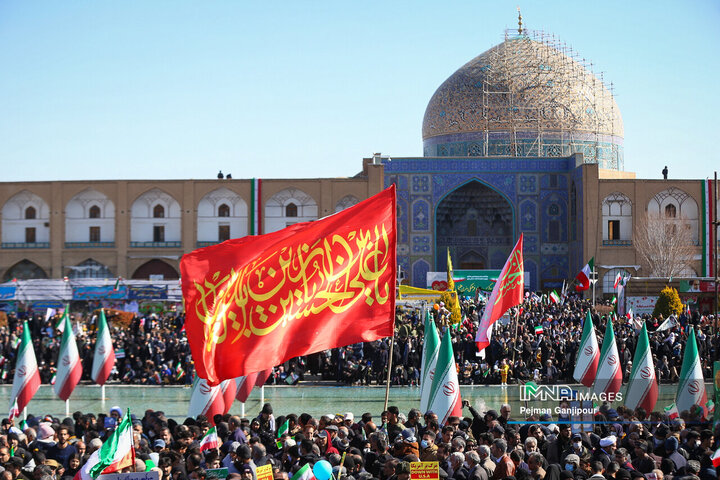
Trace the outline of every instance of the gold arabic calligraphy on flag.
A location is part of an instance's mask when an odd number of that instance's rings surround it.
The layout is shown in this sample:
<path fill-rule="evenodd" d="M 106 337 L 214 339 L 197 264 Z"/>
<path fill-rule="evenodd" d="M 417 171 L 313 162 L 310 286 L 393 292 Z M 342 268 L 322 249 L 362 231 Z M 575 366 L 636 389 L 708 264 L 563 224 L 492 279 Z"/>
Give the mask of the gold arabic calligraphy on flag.
<path fill-rule="evenodd" d="M 494 304 L 497 304 L 506 295 L 516 287 L 518 283 L 524 283 L 524 276 L 523 260 L 521 251 L 513 250 L 509 267 L 502 278 L 498 279 L 499 285 L 498 294 Z"/>
<path fill-rule="evenodd" d="M 392 246 L 385 225 L 381 224 L 370 228 L 350 231 L 345 235 L 336 234 L 318 239 L 312 244 L 304 243 L 282 247 L 259 257 L 239 268 L 224 272 L 216 271 L 199 283 L 195 282 L 199 297 L 194 307 L 198 317 L 205 325 L 208 351 L 215 344 L 221 344 L 229 340 L 231 344 L 252 336 L 265 336 L 295 319 L 325 312 L 337 314 L 345 312 L 362 300 L 369 306 L 386 303 L 394 293 L 394 278 L 387 274 L 392 272 Z"/>

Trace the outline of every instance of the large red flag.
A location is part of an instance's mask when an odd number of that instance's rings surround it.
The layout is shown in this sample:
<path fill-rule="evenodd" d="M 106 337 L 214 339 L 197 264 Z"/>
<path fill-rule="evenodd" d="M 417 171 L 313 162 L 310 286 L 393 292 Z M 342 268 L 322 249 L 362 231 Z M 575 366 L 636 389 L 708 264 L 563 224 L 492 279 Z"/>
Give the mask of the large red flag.
<path fill-rule="evenodd" d="M 505 264 L 488 300 L 476 334 L 476 342 L 479 352 L 489 345 L 489 339 L 492 326 L 508 309 L 523 302 L 524 294 L 524 265 L 522 252 L 523 244 L 523 234 L 521 233 L 517 243 Z"/>
<path fill-rule="evenodd" d="M 181 260 L 182 286 L 186 312 L 186 330 L 198 375 L 211 385 L 281 364 L 291 358 L 345 345 L 379 339 L 393 335 L 396 270 L 396 224 L 395 185 L 348 209 L 317 221 L 297 224 L 273 233 L 230 240 L 217 245 L 196 250 Z"/>

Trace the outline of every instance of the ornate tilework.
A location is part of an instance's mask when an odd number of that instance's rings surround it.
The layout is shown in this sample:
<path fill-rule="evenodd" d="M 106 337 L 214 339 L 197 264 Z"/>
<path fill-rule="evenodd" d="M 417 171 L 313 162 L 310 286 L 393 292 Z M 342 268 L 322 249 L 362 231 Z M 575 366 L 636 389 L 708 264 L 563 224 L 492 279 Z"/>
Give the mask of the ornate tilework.
<path fill-rule="evenodd" d="M 412 178 L 412 192 L 415 194 L 421 193 L 425 193 L 429 192 L 430 186 L 429 177 L 426 175 L 413 175 Z"/>
<path fill-rule="evenodd" d="M 412 285 L 416 287 L 425 288 L 426 286 L 427 273 L 430 271 L 430 264 L 427 260 L 423 259 L 419 259 L 413 263 L 412 272 Z"/>
<path fill-rule="evenodd" d="M 520 229 L 524 232 L 533 232 L 537 230 L 537 199 L 530 200 L 529 198 L 521 202 L 520 207 Z"/>
<path fill-rule="evenodd" d="M 411 235 L 412 243 L 412 255 L 428 255 L 432 253 L 432 239 L 430 235 Z"/>
<path fill-rule="evenodd" d="M 430 223 L 430 213 L 428 201 L 422 199 L 414 200 L 412 211 L 413 231 L 428 231 Z"/>
<path fill-rule="evenodd" d="M 531 194 L 537 192 L 537 175 L 519 175 L 519 194 Z"/>

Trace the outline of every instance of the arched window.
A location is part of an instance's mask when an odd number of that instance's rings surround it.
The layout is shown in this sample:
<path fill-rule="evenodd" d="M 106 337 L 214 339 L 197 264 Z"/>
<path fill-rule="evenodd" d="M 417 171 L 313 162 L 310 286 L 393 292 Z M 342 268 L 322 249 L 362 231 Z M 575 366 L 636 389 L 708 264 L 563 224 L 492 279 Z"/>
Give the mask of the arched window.
<path fill-rule="evenodd" d="M 101 212 L 99 206 L 95 205 L 93 205 L 89 210 L 89 218 L 100 218 L 101 214 Z"/>
<path fill-rule="evenodd" d="M 293 203 L 289 203 L 285 208 L 285 216 L 288 217 L 297 217 L 298 215 L 298 209 L 297 205 Z"/>
<path fill-rule="evenodd" d="M 156 218 L 164 218 L 165 216 L 165 211 L 163 206 L 159 204 L 153 208 L 153 217 Z"/>
<path fill-rule="evenodd" d="M 221 217 L 230 217 L 230 209 L 228 205 L 226 204 L 221 204 L 218 208 L 218 216 Z"/>
<path fill-rule="evenodd" d="M 25 219 L 35 219 L 36 217 L 36 209 L 32 206 L 30 206 L 26 208 L 25 213 Z"/>
<path fill-rule="evenodd" d="M 677 210 L 675 205 L 673 204 L 669 204 L 665 206 L 665 217 L 668 218 L 676 218 L 677 214 Z"/>

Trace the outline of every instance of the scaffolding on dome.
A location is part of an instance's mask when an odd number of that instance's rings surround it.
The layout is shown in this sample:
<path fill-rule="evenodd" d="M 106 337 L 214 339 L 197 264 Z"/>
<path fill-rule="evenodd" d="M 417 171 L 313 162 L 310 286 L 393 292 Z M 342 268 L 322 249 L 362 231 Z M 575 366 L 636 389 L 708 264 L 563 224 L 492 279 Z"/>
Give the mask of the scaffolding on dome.
<path fill-rule="evenodd" d="M 623 170 L 623 160 L 616 141 L 622 137 L 621 125 L 617 124 L 612 84 L 606 85 L 602 72 L 597 77 L 593 70 L 593 64 L 580 57 L 572 48 L 552 35 L 539 31 L 513 29 L 505 31 L 505 41 L 489 50 L 487 64 L 483 67 L 481 128 L 484 138 L 481 156 L 539 157 L 566 157 L 578 152 L 583 153 L 585 163 L 598 163 L 604 168 Z M 492 142 L 493 137 L 499 140 L 501 131 L 509 132 L 509 142 Z"/>

